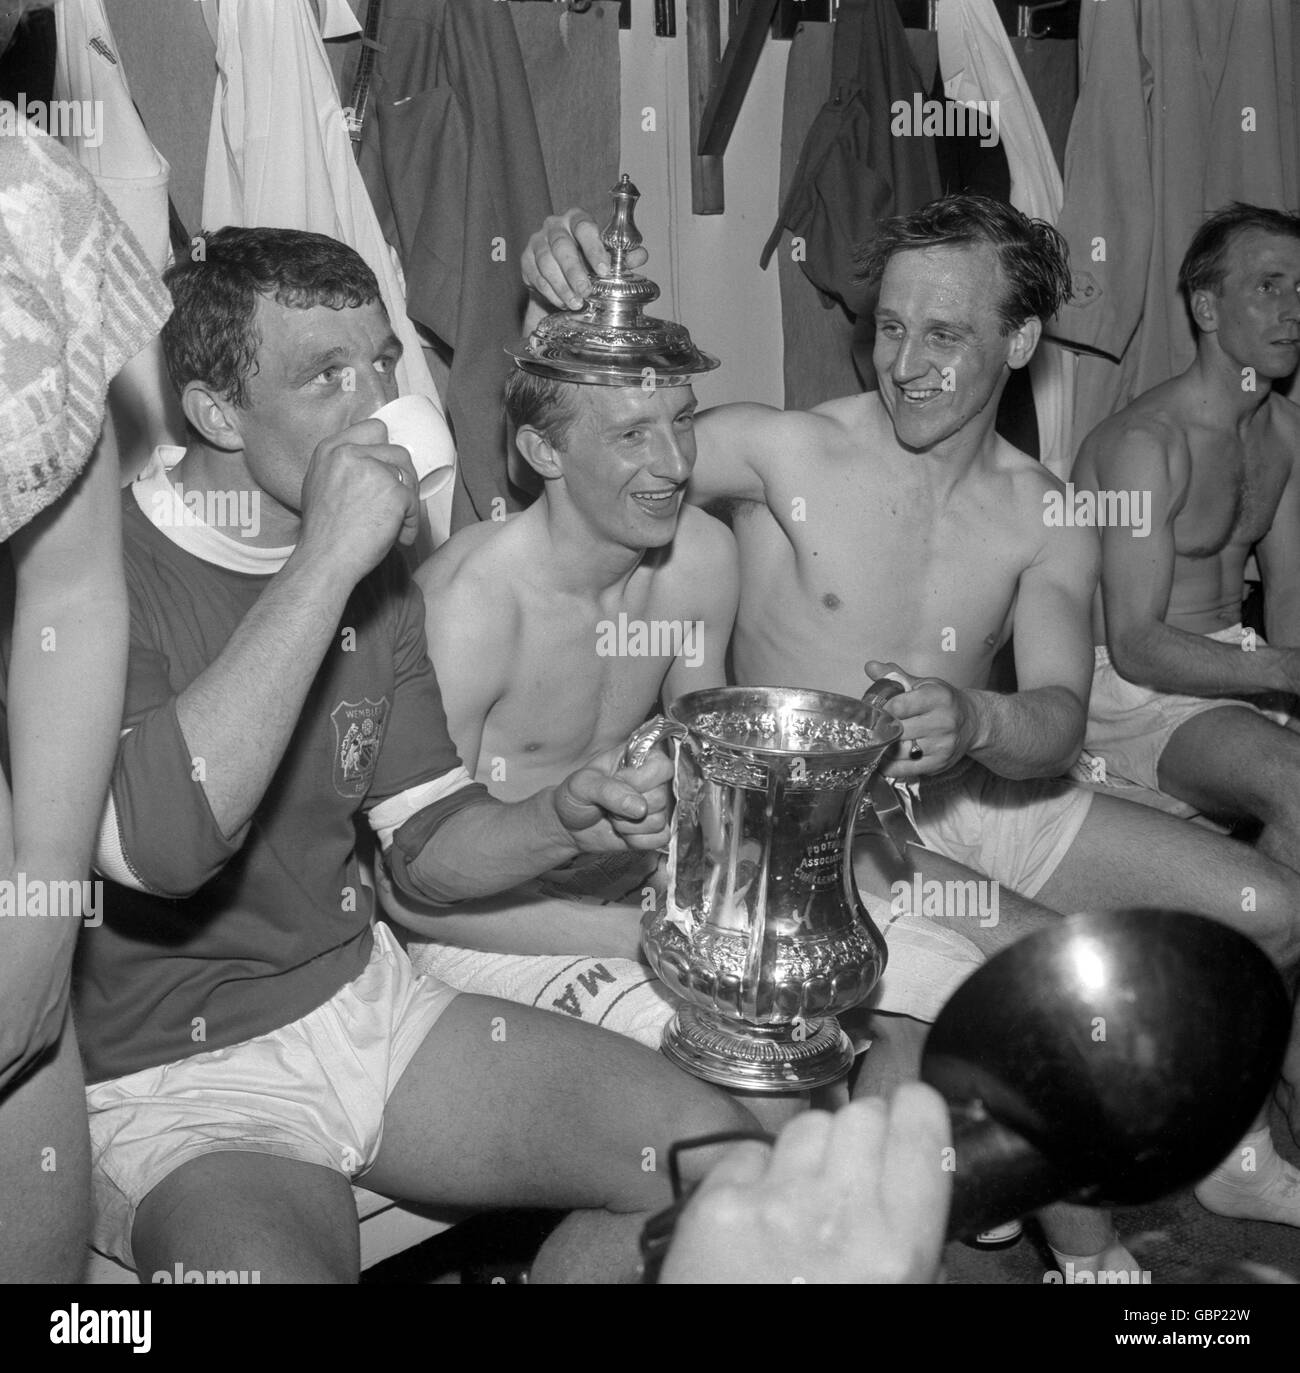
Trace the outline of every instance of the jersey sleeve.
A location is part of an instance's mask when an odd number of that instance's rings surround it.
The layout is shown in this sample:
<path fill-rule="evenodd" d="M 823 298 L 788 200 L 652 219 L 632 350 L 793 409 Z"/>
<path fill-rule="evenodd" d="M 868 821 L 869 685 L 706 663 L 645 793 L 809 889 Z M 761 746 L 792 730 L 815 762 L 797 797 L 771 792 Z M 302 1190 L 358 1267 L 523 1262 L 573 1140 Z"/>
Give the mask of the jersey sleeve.
<path fill-rule="evenodd" d="M 192 756 L 179 723 L 169 661 L 152 628 L 148 584 L 131 557 L 126 564 L 131 607 L 131 636 L 123 725 L 94 864 L 104 876 L 136 889 L 171 898 L 188 896 L 209 881 L 242 848 L 249 826 L 227 837 L 212 814 L 205 792 L 206 760 Z"/>

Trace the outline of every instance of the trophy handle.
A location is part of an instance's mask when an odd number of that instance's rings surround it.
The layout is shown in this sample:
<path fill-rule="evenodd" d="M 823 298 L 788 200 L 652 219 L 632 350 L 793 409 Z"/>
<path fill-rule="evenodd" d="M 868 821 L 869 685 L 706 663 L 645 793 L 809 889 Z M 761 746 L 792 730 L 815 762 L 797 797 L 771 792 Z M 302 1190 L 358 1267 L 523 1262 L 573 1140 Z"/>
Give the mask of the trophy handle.
<path fill-rule="evenodd" d="M 657 715 L 638 728 L 629 738 L 624 748 L 621 766 L 627 768 L 640 767 L 647 759 L 651 751 L 662 739 L 670 737 L 685 737 L 689 732 L 686 727 L 662 715 Z"/>
<path fill-rule="evenodd" d="M 920 839 L 903 806 L 888 779 L 878 770 L 873 773 L 868 786 L 864 807 L 873 813 L 880 829 L 891 843 L 900 860 L 908 861 L 907 844 L 913 842 L 920 844 Z M 887 701 L 902 693 L 907 689 L 893 678 L 879 678 L 871 684 L 862 697 L 863 704 L 882 708 Z"/>
<path fill-rule="evenodd" d="M 902 684 L 891 678 L 880 678 L 873 682 L 863 694 L 862 700 L 864 704 L 882 707 L 889 700 L 898 695 L 903 693 L 906 689 Z"/>

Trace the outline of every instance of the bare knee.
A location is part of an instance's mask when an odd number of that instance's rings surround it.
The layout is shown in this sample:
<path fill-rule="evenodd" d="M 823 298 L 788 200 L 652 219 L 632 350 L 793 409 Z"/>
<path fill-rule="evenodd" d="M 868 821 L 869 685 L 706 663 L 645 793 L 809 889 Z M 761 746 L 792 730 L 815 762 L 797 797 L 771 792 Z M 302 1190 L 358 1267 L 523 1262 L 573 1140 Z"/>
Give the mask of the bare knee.
<path fill-rule="evenodd" d="M 1245 916 L 1254 918 L 1242 925 L 1281 969 L 1288 969 L 1300 962 L 1300 874 L 1292 874 L 1279 865 L 1271 863 L 1252 882 L 1242 887 L 1242 911 Z"/>
<path fill-rule="evenodd" d="M 692 1100 L 672 1116 L 666 1146 L 711 1135 L 727 1133 L 751 1134 L 763 1132 L 766 1128 L 745 1104 L 721 1089 L 695 1083 L 701 1089 L 691 1093 Z M 680 1160 L 682 1177 L 697 1182 L 709 1170 L 725 1150 L 725 1144 L 714 1147 L 692 1150 L 683 1154 Z M 660 1163 L 666 1166 L 666 1157 Z"/>

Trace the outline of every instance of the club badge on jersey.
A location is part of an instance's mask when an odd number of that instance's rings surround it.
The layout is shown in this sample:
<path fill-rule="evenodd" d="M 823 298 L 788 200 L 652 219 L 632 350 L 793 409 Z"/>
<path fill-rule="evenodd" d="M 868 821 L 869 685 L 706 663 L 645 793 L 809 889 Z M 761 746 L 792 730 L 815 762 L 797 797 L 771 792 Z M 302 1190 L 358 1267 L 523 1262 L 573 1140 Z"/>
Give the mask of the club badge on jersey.
<path fill-rule="evenodd" d="M 364 697 L 361 703 L 341 702 L 331 714 L 335 732 L 335 745 L 333 759 L 333 785 L 340 795 L 350 798 L 363 797 L 369 789 L 382 744 L 390 708 L 387 696 L 376 702 Z"/>

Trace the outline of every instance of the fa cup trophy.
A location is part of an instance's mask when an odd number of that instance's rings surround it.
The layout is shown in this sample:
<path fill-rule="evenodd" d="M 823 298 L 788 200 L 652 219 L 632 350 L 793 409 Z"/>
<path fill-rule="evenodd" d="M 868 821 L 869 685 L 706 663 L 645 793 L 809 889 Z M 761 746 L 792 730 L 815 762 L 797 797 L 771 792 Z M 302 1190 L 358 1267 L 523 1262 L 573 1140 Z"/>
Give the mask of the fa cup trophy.
<path fill-rule="evenodd" d="M 852 870 L 854 822 L 867 785 L 885 751 L 900 737 L 902 726 L 881 708 L 897 684 L 881 683 L 861 701 L 830 693 L 786 688 L 736 687 L 688 693 L 633 737 L 626 756 L 637 763 L 661 737 L 675 740 L 675 806 L 669 850 L 666 903 L 643 919 L 642 938 L 647 957 L 664 984 L 685 1002 L 665 1032 L 663 1050 L 678 1065 L 711 1082 L 766 1093 L 799 1091 L 836 1080 L 851 1066 L 853 1049 L 833 1016 L 867 999 L 885 968 L 886 946 L 862 904 Z"/>

